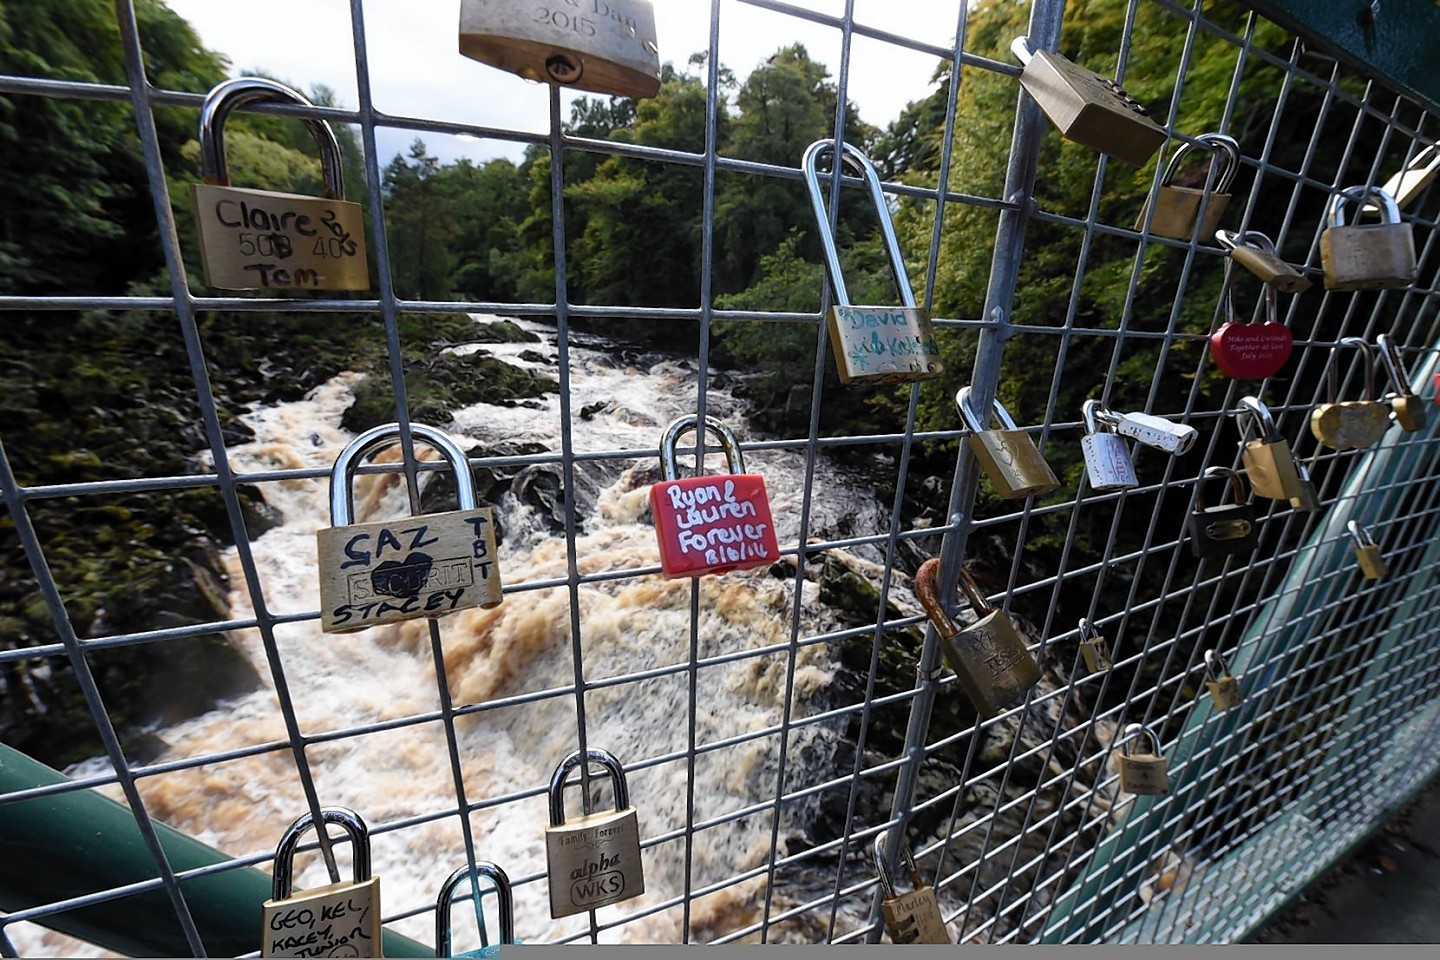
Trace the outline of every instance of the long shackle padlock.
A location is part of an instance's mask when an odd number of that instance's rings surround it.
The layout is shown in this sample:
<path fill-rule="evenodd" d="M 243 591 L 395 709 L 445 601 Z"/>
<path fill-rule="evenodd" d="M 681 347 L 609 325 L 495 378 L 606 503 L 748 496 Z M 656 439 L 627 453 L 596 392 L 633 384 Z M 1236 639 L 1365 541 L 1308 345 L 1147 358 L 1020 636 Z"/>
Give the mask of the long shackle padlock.
<path fill-rule="evenodd" d="M 1264 233 L 1254 230 L 1236 233 L 1221 229 L 1215 232 L 1215 237 L 1220 246 L 1228 251 L 1231 261 L 1244 267 L 1270 287 L 1281 293 L 1298 293 L 1309 289 L 1311 282 L 1303 273 L 1280 257 L 1273 241 Z"/>
<path fill-rule="evenodd" d="M 1382 189 L 1393 197 L 1398 207 L 1403 208 L 1412 204 L 1440 172 L 1440 144 L 1431 144 L 1422 148 L 1407 164 L 1388 179 Z M 1380 211 L 1372 204 L 1367 203 L 1363 210 L 1363 214 L 1376 215 Z"/>
<path fill-rule="evenodd" d="M 1166 165 L 1153 200 L 1148 198 L 1135 223 L 1136 231 L 1142 230 L 1150 207 L 1155 207 L 1149 228 L 1152 234 L 1188 241 L 1195 233 L 1202 203 L 1207 211 L 1198 234 L 1203 239 L 1213 235 L 1230 201 L 1229 190 L 1240 165 L 1241 153 L 1237 140 L 1225 134 L 1208 133 L 1198 136 L 1195 142 L 1183 142 Z M 1176 186 L 1173 181 L 1184 159 L 1192 152 L 1204 147 L 1213 152 L 1206 180 L 1214 184 L 1206 203 L 1207 191 L 1203 188 Z"/>
<path fill-rule="evenodd" d="M 1207 649 L 1204 653 L 1205 682 L 1215 709 L 1222 711 L 1238 706 L 1243 700 L 1238 680 L 1230 671 L 1224 659 L 1217 650 Z"/>
<path fill-rule="evenodd" d="M 1105 637 L 1098 633 L 1088 619 L 1081 617 L 1078 623 L 1078 628 L 1080 640 L 1079 649 L 1087 670 L 1092 674 L 1110 670 L 1113 666 L 1113 659 Z"/>
<path fill-rule="evenodd" d="M 352 851 L 353 881 L 335 883 L 297 894 L 293 892 L 293 857 L 303 834 L 315 824 L 309 812 L 292 823 L 277 845 L 272 882 L 272 898 L 262 906 L 262 957 L 381 956 L 382 938 L 379 878 L 372 876 L 368 829 L 362 818 L 355 811 L 342 807 L 321 808 L 322 824 L 337 824 L 350 836 Z"/>
<path fill-rule="evenodd" d="M 578 750 L 567 756 L 555 770 L 549 786 L 549 825 L 545 833 L 551 916 L 556 919 L 633 898 L 644 893 L 644 880 L 637 812 L 630 804 L 627 783 L 622 765 L 610 752 L 591 748 L 583 754 Z M 616 809 L 583 815 L 579 820 L 566 821 L 563 793 L 568 775 L 583 762 L 599 764 L 610 774 Z"/>
<path fill-rule="evenodd" d="M 1302 498 L 1305 493 L 1289 443 L 1278 431 L 1268 408 L 1256 396 L 1241 397 L 1240 410 L 1235 413 L 1241 429 L 1242 461 L 1247 471 L 1251 487 L 1256 495 L 1272 499 L 1292 500 Z M 1257 434 L 1254 439 L 1247 439 L 1247 425 L 1253 425 Z"/>
<path fill-rule="evenodd" d="M 1390 426 L 1391 407 L 1380 400 L 1376 388 L 1375 367 L 1369 342 L 1357 337 L 1344 337 L 1338 343 L 1337 349 L 1332 351 L 1327 368 L 1328 400 L 1313 410 L 1309 421 L 1312 434 L 1320 443 L 1339 450 L 1357 449 L 1370 446 L 1379 441 Z M 1365 396 L 1361 401 L 1339 401 L 1338 347 L 1353 347 L 1361 351 L 1364 359 Z"/>
<path fill-rule="evenodd" d="M 384 623 L 442 615 L 468 608 L 497 606 L 503 598 L 491 508 L 479 507 L 467 456 L 451 437 L 434 427 L 411 423 L 412 435 L 437 450 L 453 469 L 459 509 L 450 512 L 354 524 L 353 480 L 359 463 L 372 451 L 400 442 L 400 424 L 383 424 L 358 435 L 337 457 L 330 478 L 331 527 L 317 530 L 322 627 L 324 632 L 346 632 Z"/>
<path fill-rule="evenodd" d="M 1210 336 L 1209 353 L 1217 368 L 1228 377 L 1239 380 L 1261 380 L 1276 374 L 1288 360 L 1293 350 L 1293 335 L 1290 329 L 1279 321 L 1277 287 L 1267 284 L 1263 290 L 1265 318 L 1261 323 L 1237 322 L 1232 289 L 1234 272 L 1233 264 L 1227 263 L 1218 307 L 1226 318 Z"/>
<path fill-rule="evenodd" d="M 1376 343 L 1393 389 L 1388 398 L 1393 419 L 1405 432 L 1416 432 L 1424 429 L 1427 421 L 1427 412 L 1423 402 L 1413 391 L 1403 359 L 1394 341 L 1386 333 L 1377 335 Z"/>
<path fill-rule="evenodd" d="M 886 833 L 882 832 L 876 836 L 874 843 L 874 862 L 882 893 L 881 909 L 886 930 L 894 944 L 951 944 L 951 940 L 941 912 L 935 889 L 924 883 L 907 842 L 901 841 L 900 852 L 911 878 L 912 888 L 909 893 L 899 894 L 891 880 L 884 853 Z"/>
<path fill-rule="evenodd" d="M 1332 197 L 1327 209 L 1327 227 L 1321 234 L 1320 249 L 1326 289 L 1346 291 L 1408 287 L 1414 282 L 1416 259 L 1412 224 L 1401 221 L 1398 207 L 1393 197 L 1382 189 L 1356 186 L 1344 190 Z M 1377 204 L 1381 213 L 1379 223 L 1346 225 L 1343 206 L 1350 202 L 1364 204 L 1367 200 Z"/>
<path fill-rule="evenodd" d="M 445 881 L 438 894 L 436 906 L 435 943 L 436 957 L 483 958 L 499 956 L 500 946 L 516 944 L 512 887 L 507 873 L 493 862 L 477 861 L 473 869 L 468 866 L 459 868 Z M 478 905 L 480 898 L 479 881 L 481 877 L 488 878 L 495 889 L 498 903 L 499 925 L 499 944 L 486 944 L 477 950 L 453 953 L 450 915 L 455 893 L 468 880 L 472 885 L 472 900 Z"/>
<path fill-rule="evenodd" d="M 1126 726 L 1119 745 L 1119 754 L 1116 759 L 1119 776 L 1119 788 L 1121 792 L 1137 795 L 1158 796 L 1168 793 L 1168 774 L 1160 737 L 1149 727 L 1136 722 Z M 1150 749 L 1147 753 L 1132 752 L 1131 745 L 1135 738 L 1144 735 L 1149 742 Z"/>
<path fill-rule="evenodd" d="M 822 156 L 835 156 L 835 140 L 822 138 L 809 146 L 803 156 L 802 167 L 835 300 L 828 319 L 830 339 L 841 382 L 894 383 L 932 379 L 944 373 L 933 329 L 923 310 L 918 309 L 878 173 L 870 159 L 850 143 L 841 143 L 841 167 L 855 169 L 864 179 L 879 220 L 893 278 L 900 292 L 901 307 L 852 305 L 825 203 L 818 165 Z"/>
<path fill-rule="evenodd" d="M 315 107 L 309 100 L 285 85 L 261 77 L 241 77 L 221 82 L 208 93 L 202 106 L 199 130 L 203 183 L 191 185 L 205 276 L 209 286 L 225 289 L 369 290 L 369 276 L 361 205 L 344 199 L 342 157 L 337 137 L 327 121 L 311 117 L 303 120 L 320 150 L 325 198 L 231 187 L 224 140 L 224 124 L 232 111 L 250 103 L 273 102 Z"/>
<path fill-rule="evenodd" d="M 1245 501 L 1243 484 L 1237 472 L 1226 467 L 1212 466 L 1205 469 L 1197 482 L 1194 507 L 1189 518 L 1192 551 L 1196 557 L 1222 556 L 1246 552 L 1254 550 L 1258 535 L 1253 507 Z M 1227 477 L 1232 502 L 1206 507 L 1204 485 L 1208 479 Z"/>
<path fill-rule="evenodd" d="M 1002 499 L 1015 499 L 1048 494 L 1060 486 L 1059 481 L 1027 432 L 1019 429 L 998 397 L 992 402 L 991 416 L 981 417 L 972 404 L 971 387 L 965 386 L 956 393 L 956 404 L 963 422 L 970 431 L 968 442 L 970 449 L 990 480 L 996 495 Z M 992 416 L 999 420 L 1003 430 L 986 429 Z"/>
<path fill-rule="evenodd" d="M 1370 580 L 1382 579 L 1388 575 L 1388 567 L 1378 544 L 1374 539 L 1367 528 L 1354 519 L 1347 522 L 1347 530 L 1354 542 L 1354 551 L 1363 579 Z"/>
<path fill-rule="evenodd" d="M 1099 400 L 1089 399 L 1082 404 L 1081 412 L 1086 434 L 1081 439 L 1082 453 L 1090 486 L 1098 492 L 1135 488 L 1139 484 L 1126 442 L 1119 434 L 1108 429 L 1113 421 L 1101 416 L 1107 410 Z"/>

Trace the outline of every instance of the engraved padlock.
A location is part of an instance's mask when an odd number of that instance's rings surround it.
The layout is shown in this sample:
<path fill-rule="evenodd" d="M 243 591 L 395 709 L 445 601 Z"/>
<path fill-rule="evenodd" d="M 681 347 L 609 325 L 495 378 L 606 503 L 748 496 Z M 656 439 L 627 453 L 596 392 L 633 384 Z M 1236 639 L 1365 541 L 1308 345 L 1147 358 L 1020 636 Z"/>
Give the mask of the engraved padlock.
<path fill-rule="evenodd" d="M 293 890 L 293 858 L 301 836 L 313 825 L 313 817 L 308 813 L 295 821 L 283 834 L 276 851 L 271 899 L 262 904 L 262 957 L 382 957 L 382 934 L 379 878 L 372 876 L 368 829 L 358 814 L 344 807 L 326 807 L 321 810 L 323 824 L 337 824 L 350 836 L 353 865 L 353 879 L 294 894 Z"/>
<path fill-rule="evenodd" d="M 1244 486 L 1237 472 L 1225 467 L 1213 466 L 1206 469 L 1198 480 L 1195 495 L 1195 505 L 1189 517 L 1192 551 L 1196 557 L 1223 556 L 1251 551 L 1255 548 L 1258 534 L 1253 506 L 1244 502 Z M 1206 507 L 1204 495 L 1204 482 L 1215 477 L 1227 477 L 1232 502 Z"/>
<path fill-rule="evenodd" d="M 1230 200 L 1229 190 L 1240 165 L 1240 147 L 1233 137 L 1222 134 L 1202 134 L 1193 142 L 1183 142 L 1166 165 L 1153 200 L 1154 213 L 1150 221 L 1151 234 L 1189 241 L 1195 232 L 1203 202 L 1206 212 L 1198 235 L 1206 239 L 1214 234 Z M 1205 188 L 1180 186 L 1173 184 L 1182 162 L 1190 153 L 1205 147 L 1211 152 L 1211 162 L 1207 179 L 1214 185 L 1207 202 Z M 1133 228 L 1138 231 L 1142 230 L 1152 201 L 1148 198 Z"/>
<path fill-rule="evenodd" d="M 1406 432 L 1416 432 L 1424 429 L 1427 421 L 1427 411 L 1423 402 L 1412 390 L 1409 376 L 1400 353 L 1394 341 L 1386 334 L 1377 335 L 1376 341 L 1393 390 L 1387 394 L 1392 419 Z"/>
<path fill-rule="evenodd" d="M 1380 188 L 1349 187 L 1333 197 L 1327 209 L 1327 227 L 1321 234 L 1320 249 L 1326 289 L 1345 291 L 1408 287 L 1414 282 L 1416 259 L 1412 224 L 1401 221 L 1398 207 L 1392 196 Z M 1381 209 L 1380 223 L 1346 225 L 1343 207 L 1348 202 L 1361 203 L 1372 199 Z"/>
<path fill-rule="evenodd" d="M 1291 500 L 1307 495 L 1287 440 L 1280 435 L 1268 408 L 1256 396 L 1241 397 L 1240 408 L 1235 414 L 1241 430 L 1242 462 L 1247 472 L 1251 487 L 1256 495 L 1272 499 Z M 1254 425 L 1256 438 L 1247 439 L 1247 425 Z"/>
<path fill-rule="evenodd" d="M 1311 282 L 1306 275 L 1280 257 L 1273 241 L 1264 233 L 1254 230 L 1246 230 L 1242 235 L 1221 229 L 1215 232 L 1216 239 L 1220 246 L 1228 251 L 1232 261 L 1246 269 L 1277 291 L 1283 293 L 1298 293 L 1309 289 Z"/>
<path fill-rule="evenodd" d="M 1230 671 L 1225 661 L 1218 651 L 1208 648 L 1204 654 L 1206 685 L 1215 709 L 1221 711 L 1227 710 L 1239 705 L 1243 700 L 1238 680 Z"/>
<path fill-rule="evenodd" d="M 1209 338 L 1209 354 L 1217 369 L 1228 377 L 1239 380 L 1261 380 L 1274 375 L 1284 366 L 1293 351 L 1293 335 L 1290 329 L 1279 321 L 1278 296 L 1275 286 L 1267 285 L 1263 288 L 1265 319 L 1262 323 L 1237 322 L 1232 291 L 1233 272 L 1228 264 L 1218 307 L 1223 310 L 1224 320 Z"/>
<path fill-rule="evenodd" d="M 1382 189 L 1394 198 L 1398 207 L 1404 208 L 1412 204 L 1430 184 L 1440 171 L 1440 144 L 1430 144 L 1419 151 L 1407 164 L 1388 179 Z M 1362 210 L 1366 215 L 1379 215 L 1379 208 L 1368 202 Z"/>
<path fill-rule="evenodd" d="M 670 579 L 717 574 L 769 565 L 778 560 L 778 543 L 763 476 L 744 473 L 743 456 L 734 433 L 720 419 L 705 417 L 705 431 L 719 436 L 729 470 L 727 475 L 703 476 L 703 464 L 697 464 L 697 476 L 680 479 L 676 448 L 680 436 L 697 428 L 698 418 L 688 414 L 669 423 L 660 442 L 661 480 L 650 487 L 650 501 L 664 577 Z"/>
<path fill-rule="evenodd" d="M 1168 793 L 1168 775 L 1160 738 L 1150 727 L 1137 723 L 1133 723 L 1126 726 L 1119 745 L 1119 753 L 1116 759 L 1120 792 L 1136 795 L 1160 796 Z M 1149 752 L 1132 752 L 1131 745 L 1136 736 L 1144 735 L 1149 742 Z"/>
<path fill-rule="evenodd" d="M 1147 115 L 1148 111 L 1114 80 L 1080 66 L 1058 54 L 1047 50 L 1031 50 L 1028 38 L 1021 36 L 1012 41 L 1011 50 L 1024 67 L 1020 79 L 1021 84 L 1059 131 L 1064 138 L 1138 166 L 1144 165 L 1166 139 L 1165 130 Z"/>
<path fill-rule="evenodd" d="M 948 614 L 938 594 L 939 560 L 932 558 L 922 563 L 915 576 L 915 593 L 937 633 L 942 654 L 954 672 L 962 688 L 981 714 L 993 717 L 1006 708 L 1023 700 L 1026 692 L 1038 682 L 1042 672 L 1013 622 L 1003 611 L 989 607 L 983 594 L 963 567 L 959 570 L 958 584 L 978 619 L 963 631 Z"/>
<path fill-rule="evenodd" d="M 1097 491 L 1128 489 L 1138 486 L 1134 465 L 1124 438 L 1109 430 L 1098 414 L 1104 407 L 1099 401 L 1092 399 L 1082 403 L 1082 413 L 1086 434 L 1081 440 L 1082 452 L 1090 485 Z"/>
<path fill-rule="evenodd" d="M 1080 618 L 1079 623 L 1080 644 L 1079 649 L 1083 660 L 1089 673 L 1093 674 L 1112 669 L 1113 662 L 1106 639 L 1098 634 L 1087 618 Z"/>
<path fill-rule="evenodd" d="M 874 840 L 874 862 L 883 894 L 881 908 L 886 930 L 893 944 L 952 944 L 934 888 L 924 883 L 908 845 L 901 840 L 901 855 L 911 877 L 912 891 L 904 894 L 898 893 L 892 881 L 885 861 L 884 846 L 886 834 L 882 832 Z"/>
<path fill-rule="evenodd" d="M 661 76 L 653 4 L 648 0 L 568 0 L 564 3 L 541 0 L 462 0 L 459 24 L 459 53 L 536 82 L 547 82 L 599 93 L 639 98 L 654 97 L 659 91 Z"/>
<path fill-rule="evenodd" d="M 336 460 L 330 478 L 331 527 L 316 531 L 323 632 L 346 632 L 403 620 L 439 617 L 462 609 L 497 606 L 503 599 L 491 508 L 479 507 L 467 456 L 451 437 L 434 427 L 411 423 L 412 435 L 437 450 L 453 469 L 459 510 L 354 525 L 353 481 L 358 464 L 371 452 L 400 442 L 400 424 L 384 424 L 363 432 L 347 445 Z"/>
<path fill-rule="evenodd" d="M 1347 529 L 1354 542 L 1354 551 L 1357 563 L 1361 571 L 1363 579 L 1370 580 L 1382 579 L 1388 575 L 1388 568 L 1379 546 L 1373 538 L 1368 529 L 1355 520 L 1347 522 Z"/>
<path fill-rule="evenodd" d="M 591 748 L 582 755 L 578 750 L 566 757 L 553 773 L 549 789 L 549 825 L 545 833 L 551 916 L 556 919 L 640 896 L 645 890 L 637 811 L 630 806 L 627 781 L 621 764 L 610 752 Z M 612 781 L 615 808 L 566 821 L 563 793 L 568 775 L 583 762 L 602 765 Z"/>
<path fill-rule="evenodd" d="M 1378 398 L 1375 381 L 1375 369 L 1369 344 L 1360 337 L 1346 337 L 1341 339 L 1329 359 L 1327 374 L 1328 392 L 1327 402 L 1319 405 L 1311 412 L 1310 423 L 1311 432 L 1320 443 L 1339 450 L 1357 449 L 1373 445 L 1381 439 L 1390 425 L 1391 407 Z M 1361 351 L 1364 359 L 1365 397 L 1359 401 L 1339 401 L 1338 347 L 1353 347 Z"/>
<path fill-rule="evenodd" d="M 511 883 L 505 871 L 491 861 L 476 861 L 473 871 L 469 866 L 458 868 L 443 884 L 438 895 L 436 908 L 435 940 L 437 957 L 473 958 L 490 958 L 499 956 L 501 946 L 518 944 L 514 931 L 514 913 Z M 486 944 L 474 950 L 452 953 L 452 939 L 450 915 L 455 894 L 462 884 L 473 885 L 471 900 L 476 910 L 480 909 L 481 893 L 479 885 L 481 876 L 488 879 L 496 892 L 499 920 L 499 943 Z M 477 913 L 477 924 L 482 931 L 486 927 Z"/>
<path fill-rule="evenodd" d="M 1113 428 L 1119 435 L 1173 456 L 1183 455 L 1191 449 L 1198 438 L 1198 430 L 1187 424 L 1176 423 L 1164 417 L 1142 412 L 1120 412 L 1106 409 L 1098 412 L 1099 419 Z"/>
<path fill-rule="evenodd" d="M 820 158 L 835 155 L 835 140 L 823 139 L 811 144 L 803 156 L 802 167 L 817 225 L 824 259 L 836 302 L 828 318 L 829 336 L 838 372 L 843 383 L 896 383 L 932 379 L 944 373 L 933 328 L 924 311 L 917 306 L 879 175 L 869 157 L 847 142 L 841 145 L 842 166 L 862 175 L 877 215 L 902 307 L 851 305 L 824 197 L 828 189 L 822 185 L 818 168 Z"/>
<path fill-rule="evenodd" d="M 313 106 L 303 95 L 279 83 L 260 77 L 240 77 L 224 81 L 209 91 L 202 106 L 199 133 L 203 182 L 191 187 L 204 272 L 208 285 L 223 289 L 368 290 L 370 286 L 361 205 L 344 200 L 342 157 L 334 131 L 324 119 L 303 119 L 320 151 L 325 197 L 320 198 L 230 186 L 224 138 L 224 125 L 232 110 L 255 102 L 277 102 Z"/>
<path fill-rule="evenodd" d="M 992 416 L 999 420 L 1003 429 L 987 430 L 990 416 L 981 417 L 971 402 L 971 387 L 960 388 L 956 396 L 956 404 L 963 421 L 970 432 L 967 444 L 991 482 L 996 496 L 1002 499 L 1015 499 L 1048 494 L 1059 488 L 1060 483 L 1027 432 L 1019 429 L 998 398 L 992 404 Z"/>

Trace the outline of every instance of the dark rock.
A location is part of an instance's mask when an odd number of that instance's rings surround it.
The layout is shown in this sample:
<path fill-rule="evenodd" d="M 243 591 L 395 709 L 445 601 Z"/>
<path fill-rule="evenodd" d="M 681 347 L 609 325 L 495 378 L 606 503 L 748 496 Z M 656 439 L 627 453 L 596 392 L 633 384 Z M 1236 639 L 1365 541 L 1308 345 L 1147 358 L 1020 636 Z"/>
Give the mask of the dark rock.
<path fill-rule="evenodd" d="M 512 321 L 503 319 L 498 321 L 486 323 L 477 323 L 467 339 L 467 342 L 478 343 L 509 343 L 542 342 L 542 337 L 524 329 Z"/>

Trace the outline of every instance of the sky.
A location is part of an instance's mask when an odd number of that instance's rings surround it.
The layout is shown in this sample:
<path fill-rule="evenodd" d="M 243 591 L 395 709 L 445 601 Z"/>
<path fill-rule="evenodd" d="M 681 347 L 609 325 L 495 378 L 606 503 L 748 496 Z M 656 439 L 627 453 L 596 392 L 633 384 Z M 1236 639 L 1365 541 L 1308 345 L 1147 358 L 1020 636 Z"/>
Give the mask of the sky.
<path fill-rule="evenodd" d="M 544 133 L 548 128 L 548 92 L 545 87 L 462 56 L 457 51 L 459 0 L 364 0 L 365 32 L 375 106 L 384 113 Z M 169 6 L 195 26 L 205 46 L 228 57 L 234 72 L 257 70 L 287 81 L 304 92 L 318 82 L 334 89 L 343 105 L 354 108 L 358 100 L 349 0 L 168 0 Z M 719 59 L 742 78 L 782 46 L 799 41 L 835 75 L 840 63 L 840 30 L 737 0 L 721 0 Z M 907 103 L 929 95 L 936 57 L 858 36 L 853 41 L 849 95 L 865 121 L 881 127 L 895 118 Z M 961 0 L 854 0 L 854 22 L 940 46 L 952 46 Z M 708 50 L 711 0 L 654 0 L 660 58 L 683 70 L 691 53 Z M 478 162 L 498 156 L 520 159 L 523 144 L 377 127 L 377 145 L 382 165 L 421 135 L 431 154 L 448 161 L 465 155 Z M 789 7 L 837 16 L 844 13 L 845 0 L 782 0 Z M 567 117 L 569 100 L 584 93 L 566 91 Z"/>

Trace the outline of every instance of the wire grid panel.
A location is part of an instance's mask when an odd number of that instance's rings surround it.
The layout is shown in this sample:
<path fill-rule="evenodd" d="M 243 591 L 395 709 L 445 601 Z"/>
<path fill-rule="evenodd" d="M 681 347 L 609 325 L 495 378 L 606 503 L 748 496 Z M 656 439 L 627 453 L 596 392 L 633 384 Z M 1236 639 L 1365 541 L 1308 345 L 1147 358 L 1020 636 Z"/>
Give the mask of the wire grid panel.
<path fill-rule="evenodd" d="M 1193 51 L 1223 46 L 1233 66 L 1221 121 L 1247 148 L 1228 221 L 1264 229 L 1318 284 L 1283 307 L 1297 342 L 1292 376 L 1259 389 L 1315 478 L 1323 512 L 1258 500 L 1262 535 L 1254 556 L 1194 562 L 1181 536 L 1202 464 L 1239 465 L 1232 415 L 1243 388 L 1208 394 L 1203 337 L 1180 328 L 1182 305 L 1216 286 L 1224 252 L 1207 241 L 1171 242 L 1103 212 L 1108 191 L 1144 192 L 1105 157 L 1065 147 L 1063 161 L 1095 180 L 1084 209 L 1048 206 L 1043 163 L 1063 156 L 1012 64 L 975 54 L 963 5 L 925 41 L 896 36 L 844 3 L 827 12 L 777 0 L 713 0 L 707 82 L 712 95 L 703 150 L 688 151 L 567 136 L 553 90 L 549 135 L 380 114 L 371 99 L 363 2 L 351 0 L 359 107 L 268 110 L 358 125 L 364 147 L 379 298 L 285 301 L 197 296 L 186 283 L 153 115 L 156 105 L 198 107 L 198 93 L 148 87 L 132 7 L 118 0 L 130 87 L 3 77 L 6 94 L 131 102 L 174 288 L 170 297 L 0 297 L 5 310 L 172 310 L 189 356 L 209 446 L 199 475 L 23 487 L 3 462 L 5 503 L 56 624 L 53 642 L 3 656 L 68 658 L 81 677 L 107 756 L 72 771 L 71 783 L 0 795 L 0 805 L 93 788 L 125 800 L 156 860 L 153 880 L 32 907 L 3 918 L 5 934 L 31 949 L 47 916 L 147 890 L 166 890 L 191 951 L 206 954 L 184 881 L 200 872 L 171 870 L 150 825 L 160 819 L 264 868 L 283 828 L 302 811 L 350 805 L 368 820 L 389 928 L 428 940 L 436 889 L 454 867 L 483 858 L 501 863 L 516 884 L 517 933 L 528 942 L 877 942 L 882 935 L 871 846 L 907 837 L 957 939 L 966 941 L 1235 940 L 1434 773 L 1437 675 L 1435 431 L 1389 435 L 1376 450 L 1341 453 L 1313 446 L 1304 425 L 1339 338 L 1390 333 L 1421 384 L 1435 371 L 1434 202 L 1412 215 L 1421 267 L 1413 288 L 1375 295 L 1319 291 L 1320 211 L 1339 188 L 1383 179 L 1382 156 L 1419 153 L 1434 126 L 1425 111 L 1289 41 L 1282 56 L 1254 39 L 1270 26 L 1233 5 L 1133 0 L 1116 41 L 1117 79 L 1142 76 L 1156 36 L 1184 43 L 1165 126 L 1177 140 L 1192 136 Z M 1050 499 L 1000 502 L 985 496 L 958 422 L 922 429 L 919 385 L 891 433 L 823 436 L 818 426 L 829 354 L 821 313 L 716 310 L 710 303 L 654 308 L 567 302 L 565 164 L 551 164 L 555 303 L 407 302 L 393 290 L 376 129 L 477 135 L 700 169 L 703 290 L 709 291 L 717 175 L 799 180 L 799 169 L 725 156 L 717 150 L 718 50 L 728 11 L 741 4 L 833 29 L 840 49 L 835 137 L 845 138 L 851 58 L 917 52 L 959 64 L 957 84 L 1003 81 L 1016 108 L 1006 166 L 985 188 L 956 172 L 970 144 L 949 103 L 937 176 L 886 185 L 930 245 L 916 276 L 934 306 L 944 238 L 969 216 L 994 224 L 994 254 L 982 310 L 936 322 L 942 338 L 970 337 L 980 407 L 1013 377 L 1042 386 L 1023 403 L 1029 429 L 1047 453 L 1077 446 L 1083 424 L 1054 401 L 1070 378 L 1089 377 L 1103 399 L 1148 380 L 1145 410 L 1197 425 L 1203 439 L 1184 460 L 1137 453 L 1146 483 L 1135 491 L 1096 494 L 1077 479 Z M 527 406 L 456 410 L 452 433 L 486 447 L 471 466 L 554 480 L 556 530 L 511 488 L 498 495 L 504 605 L 336 640 L 318 633 L 312 531 L 327 524 L 327 469 L 349 436 L 337 426 L 354 378 L 341 375 L 303 402 L 253 410 L 254 442 L 226 449 L 196 312 L 220 309 L 369 312 L 383 318 L 399 423 L 411 423 L 396 323 L 405 311 L 515 316 L 552 351 L 557 393 Z M 818 328 L 807 433 L 763 438 L 742 430 L 748 469 L 766 476 L 783 556 L 773 569 L 691 582 L 662 582 L 644 509 L 660 428 L 689 411 L 741 424 L 745 406 L 709 368 L 712 331 L 752 319 Z M 122 490 L 178 491 L 200 482 L 222 492 L 234 530 L 229 621 L 131 634 L 77 636 L 28 517 L 33 505 L 64 496 L 99 501 Z M 549 772 L 574 749 L 607 748 L 623 762 L 644 841 L 644 897 L 559 922 L 548 919 L 543 840 Z M 155 761 L 130 763 L 85 663 L 100 650 L 226 630 L 265 676 L 258 692 L 162 731 L 169 748 Z M 981 721 L 947 673 L 909 585 L 916 554 L 980 562 L 992 601 L 1013 613 L 1046 671 L 1023 705 Z M 1170 795 L 1152 802 L 1120 796 L 1109 755 L 1118 730 L 1138 720 L 1160 732 L 1173 779 Z M 580 317 L 630 318 L 636 327 L 696 321 L 694 356 L 633 353 L 629 371 L 570 323 Z M 1071 240 L 1063 316 L 1026 315 L 1012 301 L 1030 274 L 1027 237 Z M 363 470 L 356 499 L 376 517 L 415 510 L 425 483 L 407 431 L 401 466 Z M 915 521 L 904 500 L 938 493 L 910 471 L 922 455 L 958 449 L 942 517 Z M 1213 714 L 1204 695 L 1202 650 L 1223 650 L 1248 692 L 1241 710 Z M 1357 587 L 1344 522 L 1366 521 L 1386 548 L 1390 578 Z M 1088 675 L 1063 610 L 1079 608 L 1112 643 L 1115 669 Z M 1168 317 L 1139 310 L 1151 266 L 1157 257 L 1182 257 Z M 237 488 L 256 485 L 288 522 L 252 541 L 246 534 Z M 835 604 L 819 567 L 872 588 L 872 619 L 858 625 Z M 1033 531 L 1089 529 L 1099 517 L 1110 538 L 1084 544 L 1069 535 L 1043 566 L 1026 549 Z M 1275 87 L 1274 111 L 1261 118 L 1230 115 L 1241 83 L 1260 75 Z M 1028 35 L 1040 48 L 1058 45 L 1064 3 L 1035 0 Z M 301 888 L 340 878 L 327 837 L 298 878 Z M 892 691 L 878 680 L 897 647 L 915 658 L 913 682 Z M 884 476 L 841 467 L 830 455 L 845 447 L 874 452 Z M 1289 196 L 1281 224 L 1249 222 L 1262 197 Z M 1096 318 L 1089 297 L 1119 275 L 1114 314 Z M 1345 142 L 1338 168 L 1312 166 L 1319 143 Z M 1104 371 L 1071 361 L 1098 343 L 1111 349 Z M 535 439 L 543 452 L 495 454 L 498 442 Z M 1135 346 L 1161 347 L 1147 370 L 1130 363 Z M 1361 377 L 1348 366 L 1340 386 L 1352 397 Z M 1122 249 L 1126 270 L 1096 275 Z"/>

